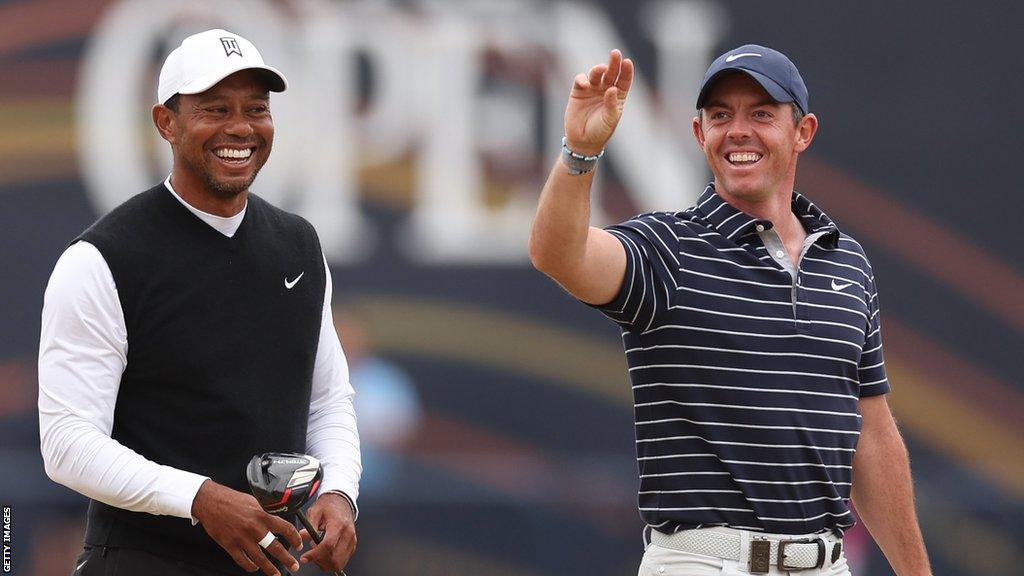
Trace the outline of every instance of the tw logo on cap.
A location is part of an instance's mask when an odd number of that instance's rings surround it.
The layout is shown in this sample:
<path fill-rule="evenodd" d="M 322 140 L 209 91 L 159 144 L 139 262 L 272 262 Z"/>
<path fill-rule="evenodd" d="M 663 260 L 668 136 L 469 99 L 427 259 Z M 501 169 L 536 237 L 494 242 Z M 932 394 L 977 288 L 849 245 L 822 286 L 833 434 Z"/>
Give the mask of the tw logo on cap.
<path fill-rule="evenodd" d="M 244 57 L 238 44 L 236 39 L 233 37 L 221 37 L 220 41 L 227 57 L 229 57 L 233 54 L 236 54 L 240 57 Z"/>

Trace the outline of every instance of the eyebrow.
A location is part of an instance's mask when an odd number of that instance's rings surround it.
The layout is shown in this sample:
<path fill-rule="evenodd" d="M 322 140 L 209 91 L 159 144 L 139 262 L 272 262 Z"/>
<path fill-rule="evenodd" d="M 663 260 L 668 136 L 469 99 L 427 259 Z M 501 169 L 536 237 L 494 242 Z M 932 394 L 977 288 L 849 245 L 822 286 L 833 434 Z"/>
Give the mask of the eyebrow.
<path fill-rule="evenodd" d="M 777 102 L 770 98 L 766 98 L 757 102 L 752 106 L 756 108 L 760 107 L 777 105 L 782 103 Z M 727 104 L 719 100 L 714 100 L 709 102 L 705 105 L 705 109 L 716 108 L 730 108 Z"/>
<path fill-rule="evenodd" d="M 225 98 L 225 96 L 219 95 L 209 95 L 201 94 L 197 96 L 197 101 L 202 104 L 207 103 Z M 247 97 L 250 99 L 269 101 L 269 92 L 253 92 Z"/>

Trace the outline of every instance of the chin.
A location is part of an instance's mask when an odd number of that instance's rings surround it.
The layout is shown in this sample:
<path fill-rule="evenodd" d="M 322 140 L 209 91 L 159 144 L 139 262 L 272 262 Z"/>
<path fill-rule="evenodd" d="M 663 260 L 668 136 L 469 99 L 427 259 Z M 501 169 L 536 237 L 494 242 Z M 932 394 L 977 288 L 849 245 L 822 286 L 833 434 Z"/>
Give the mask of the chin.
<path fill-rule="evenodd" d="M 745 179 L 741 180 L 729 179 L 719 179 L 724 192 L 729 195 L 751 200 L 755 200 L 766 195 L 764 183 Z"/>
<path fill-rule="evenodd" d="M 204 172 L 204 178 L 208 188 L 215 196 L 225 199 L 230 199 L 248 190 L 254 180 L 262 167 L 262 163 L 259 163 L 249 174 L 233 175 L 229 177 L 222 177 L 209 171 Z"/>
<path fill-rule="evenodd" d="M 229 199 L 237 196 L 247 190 L 255 179 L 256 173 L 243 177 L 239 177 L 228 179 L 219 179 L 207 173 L 206 178 L 207 187 L 215 196 L 225 199 Z"/>

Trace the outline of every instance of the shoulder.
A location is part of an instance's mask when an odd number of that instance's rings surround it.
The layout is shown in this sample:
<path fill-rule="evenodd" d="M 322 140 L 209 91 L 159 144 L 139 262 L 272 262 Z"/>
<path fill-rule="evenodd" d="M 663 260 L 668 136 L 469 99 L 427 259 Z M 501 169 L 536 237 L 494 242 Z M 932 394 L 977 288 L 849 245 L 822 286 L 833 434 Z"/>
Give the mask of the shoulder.
<path fill-rule="evenodd" d="M 135 195 L 101 217 L 72 241 L 74 243 L 84 239 L 91 243 L 101 251 L 110 243 L 122 242 L 125 237 L 133 234 L 142 233 L 149 229 L 149 224 L 153 213 L 156 209 L 160 194 L 168 193 L 162 183 L 152 188 Z"/>
<path fill-rule="evenodd" d="M 45 291 L 44 302 L 49 306 L 63 304 L 78 308 L 88 302 L 105 301 L 110 300 L 117 290 L 111 271 L 104 257 L 96 247 L 87 241 L 76 241 L 65 250 L 55 264 Z"/>
<path fill-rule="evenodd" d="M 847 264 L 860 268 L 869 276 L 873 275 L 871 263 L 863 246 L 854 238 L 846 233 L 840 232 L 836 249 Z"/>
<path fill-rule="evenodd" d="M 262 198 L 256 194 L 250 192 L 248 199 L 248 210 L 251 210 L 263 220 L 272 225 L 297 232 L 311 234 L 316 237 L 315 229 L 312 224 L 303 217 L 275 206 Z"/>
<path fill-rule="evenodd" d="M 280 247 L 298 251 L 320 260 L 324 257 L 319 237 L 313 225 L 303 217 L 275 206 L 255 194 L 250 193 L 247 210 L 251 210 L 254 223 L 272 238 L 285 241 L 275 243 Z"/>
<path fill-rule="evenodd" d="M 695 236 L 704 231 L 703 227 L 691 217 L 689 212 L 651 212 L 638 215 L 619 224 L 609 227 L 609 231 L 622 230 L 632 230 L 646 237 L 657 237 L 663 239 L 671 239 L 675 241 L 683 237 Z"/>
<path fill-rule="evenodd" d="M 102 276 L 104 271 L 109 277 L 109 269 L 103 256 L 95 246 L 87 241 L 75 241 L 65 249 L 55 264 L 52 278 L 62 277 L 60 278 L 78 279 Z"/>

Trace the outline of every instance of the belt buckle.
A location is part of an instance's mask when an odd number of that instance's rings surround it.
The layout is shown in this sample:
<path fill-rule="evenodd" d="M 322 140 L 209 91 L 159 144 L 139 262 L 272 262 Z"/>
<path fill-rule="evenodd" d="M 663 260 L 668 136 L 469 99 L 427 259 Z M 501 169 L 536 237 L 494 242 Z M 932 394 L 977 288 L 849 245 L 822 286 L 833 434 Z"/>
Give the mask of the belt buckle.
<path fill-rule="evenodd" d="M 801 571 L 810 569 L 823 567 L 826 554 L 826 547 L 824 539 L 820 538 L 805 538 L 807 539 L 785 540 L 779 541 L 778 545 L 777 562 L 778 569 L 782 571 Z M 787 545 L 794 544 L 809 544 L 816 543 L 818 548 L 818 556 L 815 566 L 809 567 L 793 567 L 785 565 L 785 549 Z"/>
<path fill-rule="evenodd" d="M 750 543 L 749 566 L 749 572 L 752 574 L 767 574 L 770 569 L 770 561 L 771 543 L 767 538 L 763 537 L 753 536 Z"/>

